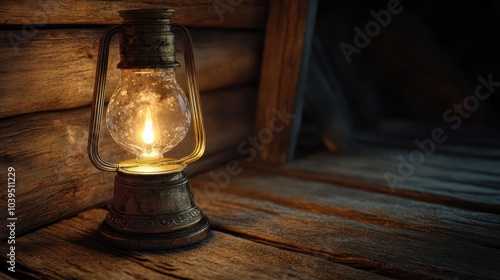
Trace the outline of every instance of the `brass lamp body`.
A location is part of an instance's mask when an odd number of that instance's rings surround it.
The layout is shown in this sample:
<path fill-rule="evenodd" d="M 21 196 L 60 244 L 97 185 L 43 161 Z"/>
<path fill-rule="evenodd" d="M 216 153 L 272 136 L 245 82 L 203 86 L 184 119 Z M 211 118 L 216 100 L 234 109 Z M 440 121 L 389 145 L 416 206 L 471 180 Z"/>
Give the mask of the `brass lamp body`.
<path fill-rule="evenodd" d="M 149 250 L 175 248 L 198 242 L 207 236 L 209 228 L 209 222 L 195 202 L 190 191 L 188 180 L 184 171 L 163 175 L 132 175 L 120 172 L 115 177 L 113 202 L 110 211 L 100 226 L 100 237 L 106 243 L 119 248 Z"/>
<path fill-rule="evenodd" d="M 89 136 L 88 151 L 92 163 L 100 170 L 118 173 L 115 176 L 113 200 L 110 211 L 100 226 L 99 235 L 103 242 L 116 247 L 127 249 L 149 250 L 175 248 L 195 243 L 205 238 L 209 232 L 209 222 L 195 202 L 192 195 L 187 177 L 183 170 L 187 164 L 197 160 L 202 156 L 205 148 L 205 137 L 193 56 L 191 38 L 185 28 L 171 23 L 172 10 L 131 10 L 119 12 L 124 24 L 108 28 L 103 34 L 100 44 Z M 192 153 L 180 159 L 163 159 L 145 163 L 141 163 L 134 160 L 127 160 L 117 164 L 106 162 L 99 156 L 98 147 L 104 104 L 104 94 L 110 41 L 114 35 L 120 33 L 120 62 L 117 68 L 128 69 L 143 69 L 174 68 L 180 66 L 175 58 L 174 31 L 178 31 L 182 38 L 187 76 L 188 94 L 196 145 Z"/>

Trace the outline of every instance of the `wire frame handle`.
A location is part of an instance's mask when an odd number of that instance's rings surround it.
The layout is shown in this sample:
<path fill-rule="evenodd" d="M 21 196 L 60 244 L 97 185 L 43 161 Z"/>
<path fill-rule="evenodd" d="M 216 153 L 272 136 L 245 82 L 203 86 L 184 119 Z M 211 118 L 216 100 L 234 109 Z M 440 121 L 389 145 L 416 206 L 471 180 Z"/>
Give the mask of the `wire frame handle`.
<path fill-rule="evenodd" d="M 103 115 L 105 99 L 105 93 L 110 43 L 114 35 L 119 34 L 122 30 L 122 25 L 115 25 L 107 28 L 101 36 L 98 54 L 98 62 L 96 71 L 92 106 L 87 151 L 90 159 L 93 165 L 98 169 L 103 171 L 114 172 L 119 170 L 120 165 L 116 163 L 111 163 L 104 160 L 99 156 L 98 146 Z M 186 76 L 190 106 L 192 111 L 195 142 L 195 149 L 188 155 L 179 159 L 164 159 L 156 165 L 185 165 L 200 159 L 205 150 L 206 137 L 203 122 L 200 97 L 192 48 L 192 39 L 187 29 L 180 25 L 172 24 L 173 30 L 178 32 L 181 36 L 186 70 Z"/>

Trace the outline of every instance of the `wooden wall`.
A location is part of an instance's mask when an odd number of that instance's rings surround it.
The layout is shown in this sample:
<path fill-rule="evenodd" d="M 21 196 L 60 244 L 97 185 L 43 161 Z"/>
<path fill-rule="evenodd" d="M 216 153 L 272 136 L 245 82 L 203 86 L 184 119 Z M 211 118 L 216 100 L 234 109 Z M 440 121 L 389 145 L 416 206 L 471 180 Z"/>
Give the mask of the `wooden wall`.
<path fill-rule="evenodd" d="M 203 159 L 192 165 L 188 171 L 193 173 L 237 156 L 237 146 L 252 131 L 268 3 L 262 0 L 228 1 L 149 0 L 145 1 L 78 1 L 74 0 L 56 1 L 1 0 L 0 5 L 0 106 L 0 185 L 0 202 L 1 238 L 6 237 L 7 191 L 7 168 L 14 167 L 16 171 L 16 216 L 19 222 L 16 231 L 18 235 L 89 208 L 103 205 L 111 200 L 114 174 L 97 171 L 89 161 L 86 151 L 88 128 L 99 37 L 106 25 L 121 23 L 117 11 L 125 9 L 150 8 L 172 8 L 177 11 L 174 17 L 175 22 L 191 27 L 199 82 L 202 93 L 202 105 L 207 133 L 207 150 Z M 113 162 L 132 157 L 120 148 L 103 128 L 100 150 L 104 158 Z M 108 99 L 118 80 L 119 70 L 114 69 L 119 57 L 116 39 L 111 50 L 107 94 Z M 190 134 L 172 154 L 179 155 L 192 150 L 193 142 Z M 178 73 L 178 79 L 183 86 L 185 76 L 182 66 Z M 179 52 L 176 57 L 182 64 L 182 56 Z"/>
<path fill-rule="evenodd" d="M 265 42 L 261 75 L 259 87 L 259 94 L 254 134 L 258 136 L 262 143 L 263 148 L 259 149 L 258 160 L 275 164 L 281 164 L 293 159 L 297 143 L 298 134 L 301 123 L 303 100 L 310 57 L 310 51 L 315 22 L 317 5 L 318 0 L 275 0 L 270 2 L 268 19 L 266 27 Z M 279 114 L 288 119 L 283 128 L 277 128 L 274 122 Z M 272 141 L 266 141 L 266 129 L 272 132 Z"/>

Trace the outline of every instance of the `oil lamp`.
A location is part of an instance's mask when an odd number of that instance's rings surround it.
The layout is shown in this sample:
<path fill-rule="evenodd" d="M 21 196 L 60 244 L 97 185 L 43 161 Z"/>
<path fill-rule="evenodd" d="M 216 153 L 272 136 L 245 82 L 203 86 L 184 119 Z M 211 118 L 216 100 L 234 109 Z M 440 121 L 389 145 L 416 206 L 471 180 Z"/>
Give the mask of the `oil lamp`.
<path fill-rule="evenodd" d="M 194 201 L 184 169 L 186 165 L 201 158 L 205 148 L 205 137 L 192 49 L 191 38 L 186 28 L 171 22 L 173 10 L 128 10 L 119 12 L 124 24 L 108 27 L 101 37 L 96 75 L 88 144 L 88 154 L 94 166 L 103 171 L 116 172 L 114 183 L 114 194 L 110 212 L 100 226 L 100 238 L 106 243 L 119 248 L 145 250 L 174 248 L 198 242 L 206 237 L 209 231 L 209 222 Z M 124 149 L 136 155 L 136 158 L 116 163 L 107 162 L 100 157 L 98 147 L 105 100 L 104 96 L 110 43 L 112 37 L 120 33 L 120 61 L 117 67 L 121 69 L 121 79 L 108 104 L 106 115 L 106 125 L 113 139 Z M 175 69 L 179 64 L 175 58 L 174 31 L 181 35 L 186 70 L 188 98 L 175 79 Z M 181 158 L 168 158 L 163 155 L 182 141 L 190 127 L 192 121 L 196 146 L 191 153 Z"/>

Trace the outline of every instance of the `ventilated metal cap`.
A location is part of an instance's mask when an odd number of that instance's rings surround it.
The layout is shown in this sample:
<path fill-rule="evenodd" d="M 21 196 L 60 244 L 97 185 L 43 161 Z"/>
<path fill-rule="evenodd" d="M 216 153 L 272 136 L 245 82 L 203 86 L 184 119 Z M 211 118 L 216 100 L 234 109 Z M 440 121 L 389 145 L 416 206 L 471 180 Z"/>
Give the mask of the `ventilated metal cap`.
<path fill-rule="evenodd" d="M 171 18 L 174 10 L 168 9 L 162 10 L 127 10 L 118 12 L 123 19 L 122 30 L 120 34 L 120 50 L 121 60 L 117 67 L 120 68 L 172 68 L 180 66 L 175 57 L 174 34 L 171 29 Z"/>

